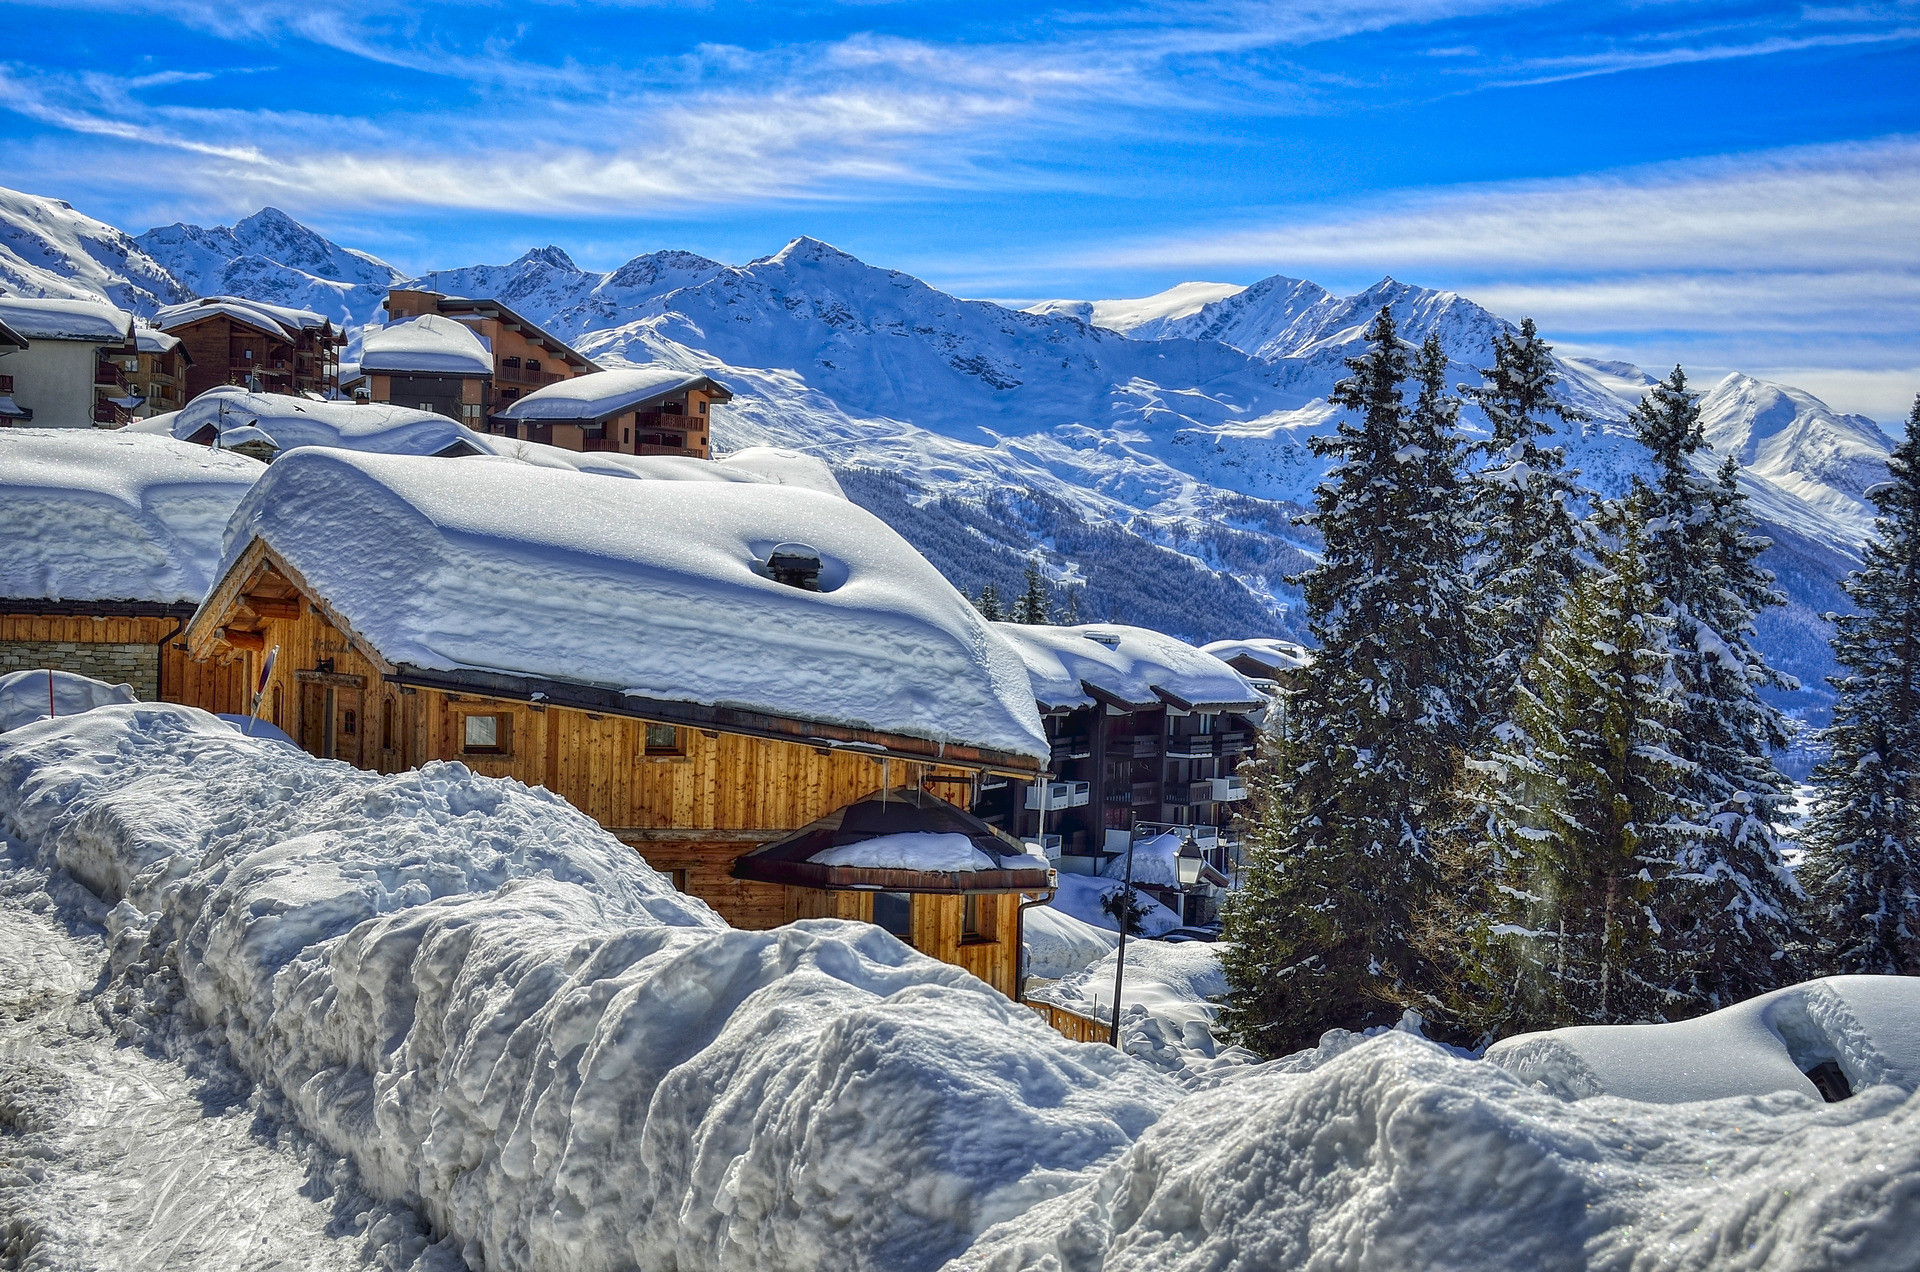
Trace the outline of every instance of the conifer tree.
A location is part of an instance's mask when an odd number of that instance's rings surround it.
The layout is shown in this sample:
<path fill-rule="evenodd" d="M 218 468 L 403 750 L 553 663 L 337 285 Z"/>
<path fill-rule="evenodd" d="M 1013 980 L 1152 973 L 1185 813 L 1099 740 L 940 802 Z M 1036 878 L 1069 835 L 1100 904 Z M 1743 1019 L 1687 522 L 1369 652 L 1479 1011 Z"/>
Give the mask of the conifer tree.
<path fill-rule="evenodd" d="M 1480 835 L 1442 854 L 1446 885 L 1421 927 L 1422 944 L 1439 969 L 1441 1015 L 1478 1041 L 1539 1028 L 1645 1019 L 1663 1012 L 1666 963 L 1648 907 L 1661 876 L 1700 827 L 1700 809 L 1685 802 L 1689 768 L 1677 755 L 1667 636 L 1672 623 L 1648 582 L 1641 522 L 1633 507 L 1608 510 L 1604 521 L 1616 540 L 1584 571 L 1533 659 L 1523 669 L 1511 714 L 1487 754 L 1469 763 L 1471 797 L 1484 812 Z"/>
<path fill-rule="evenodd" d="M 1678 366 L 1666 381 L 1653 387 L 1634 414 L 1634 424 L 1653 457 L 1654 481 L 1635 485 L 1646 514 L 1648 578 L 1670 619 L 1679 753 L 1689 765 L 1688 782 L 1676 795 L 1701 807 L 1711 831 L 1682 845 L 1651 905 L 1673 963 L 1668 973 L 1675 1015 L 1684 1015 L 1723 1006 L 1780 984 L 1787 952 L 1794 943 L 1799 890 L 1781 857 L 1776 833 L 1789 787 L 1769 756 L 1790 739 L 1782 713 L 1759 696 L 1762 687 L 1795 688 L 1797 681 L 1769 667 L 1752 642 L 1754 619 L 1762 608 L 1784 602 L 1758 558 L 1769 542 L 1758 536 L 1731 459 L 1711 479 L 1696 472 L 1692 458 L 1706 447 L 1697 401 Z"/>
<path fill-rule="evenodd" d="M 983 587 L 979 597 L 974 604 L 984 618 L 990 621 L 1000 621 L 1006 617 L 999 600 L 997 590 L 992 583 L 988 582 Z"/>
<path fill-rule="evenodd" d="M 1025 571 L 1025 582 L 1023 592 L 1015 601 L 1011 617 L 1013 621 L 1024 624 L 1041 625 L 1049 623 L 1051 606 L 1047 585 L 1036 561 L 1030 560 Z"/>
<path fill-rule="evenodd" d="M 1287 739 L 1272 738 L 1251 784 L 1255 802 L 1247 883 L 1228 902 L 1224 962 L 1230 990 L 1222 1018 L 1236 1039 L 1268 1055 L 1311 1043 L 1328 1027 L 1359 1027 L 1392 1018 L 1405 984 L 1420 974 L 1409 962 L 1408 921 L 1432 878 L 1430 830 L 1445 800 L 1466 721 L 1461 686 L 1472 674 L 1467 657 L 1464 478 L 1452 419 L 1459 403 L 1445 392 L 1445 355 L 1432 340 L 1412 360 L 1384 307 L 1367 330 L 1367 345 L 1331 398 L 1348 413 L 1331 437 L 1314 438 L 1315 452 L 1335 460 L 1330 478 L 1317 489 L 1312 521 L 1324 536 L 1324 560 L 1299 578 L 1318 651 L 1290 705 Z M 1412 370 L 1419 374 L 1419 395 L 1410 408 L 1401 388 Z"/>
<path fill-rule="evenodd" d="M 1580 530 L 1577 507 L 1586 496 L 1577 483 L 1579 471 L 1567 468 L 1565 447 L 1541 445 L 1554 429 L 1552 421 L 1577 422 L 1588 417 L 1557 399 L 1551 391 L 1559 381 L 1550 345 L 1540 339 L 1532 319 L 1526 318 L 1517 334 L 1505 330 L 1494 337 L 1494 366 L 1482 370 L 1483 385 L 1462 388 L 1488 419 L 1489 436 L 1481 448 L 1490 460 L 1476 476 L 1476 514 L 1483 530 L 1475 549 L 1473 573 L 1479 611 L 1478 634 L 1486 651 L 1486 708 L 1489 727 L 1505 718 L 1521 668 L 1532 658 L 1572 584 L 1579 566 Z"/>
<path fill-rule="evenodd" d="M 1879 513 L 1860 569 L 1843 584 L 1860 612 L 1836 618 L 1835 657 L 1848 674 L 1830 680 L 1840 695 L 1827 736 L 1831 757 L 1814 772 L 1818 793 L 1806 837 L 1808 846 L 1803 868 L 1824 963 L 1837 973 L 1920 975 L 1920 399 L 1916 399 L 1905 437 L 1889 457 L 1890 480 L 1867 490 Z"/>

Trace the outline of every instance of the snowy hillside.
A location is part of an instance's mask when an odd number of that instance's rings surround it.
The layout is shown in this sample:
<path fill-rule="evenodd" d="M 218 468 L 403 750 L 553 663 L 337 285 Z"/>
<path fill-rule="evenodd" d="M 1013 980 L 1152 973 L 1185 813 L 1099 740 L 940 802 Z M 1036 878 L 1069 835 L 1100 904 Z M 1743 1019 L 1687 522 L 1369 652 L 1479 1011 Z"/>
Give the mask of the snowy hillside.
<path fill-rule="evenodd" d="M 149 230 L 134 240 L 196 295 L 234 295 L 321 313 L 341 327 L 357 327 L 376 320 L 388 289 L 403 278 L 402 273 L 377 257 L 338 245 L 271 206 L 228 226 L 205 228 L 181 223 Z"/>
<path fill-rule="evenodd" d="M 1292 521 L 1326 470 L 1307 443 L 1334 422 L 1326 398 L 1375 310 L 1390 305 L 1409 340 L 1439 332 L 1458 382 L 1474 383 L 1506 321 L 1462 296 L 1387 279 L 1351 297 L 1284 275 L 1246 286 L 1197 282 L 1134 301 L 1049 301 L 1023 312 L 947 295 L 908 275 L 869 264 L 805 237 L 738 268 L 680 251 L 650 252 L 608 272 L 581 269 L 560 247 L 535 248 L 511 263 L 432 271 L 410 285 L 501 300 L 606 366 L 658 361 L 720 377 L 737 395 L 713 425 L 720 450 L 764 443 L 809 452 L 832 464 L 848 494 L 895 526 L 965 591 L 1015 587 L 1030 551 L 1041 550 L 1058 599 L 1080 618 L 1133 622 L 1191 639 L 1300 633 L 1286 577 L 1307 565 L 1317 541 Z M 1845 605 L 1836 583 L 1852 565 L 1865 526 L 1859 498 L 1885 448 L 1871 422 L 1833 412 L 1807 394 L 1742 378 L 1708 403 L 1716 444 L 1736 448 L 1748 466 L 1745 483 L 1777 546 L 1770 558 L 1794 604 L 1762 620 L 1765 648 L 1809 684 L 1794 704 L 1817 718 L 1825 704 L 1826 630 L 1819 614 Z M 184 279 L 279 303 L 301 303 L 364 322 L 393 271 L 269 210 L 222 230 L 172 226 L 139 239 Z M 1629 364 L 1563 359 L 1565 397 L 1594 418 L 1562 438 L 1588 484 L 1618 494 L 1645 462 L 1625 418 L 1649 376 Z M 64 276 L 78 280 L 88 266 L 75 260 Z"/>
<path fill-rule="evenodd" d="M 65 202 L 0 187 L 0 294 L 85 300 L 101 296 L 131 312 L 149 316 L 160 307 L 191 299 L 194 294 L 122 231 L 78 212 Z"/>

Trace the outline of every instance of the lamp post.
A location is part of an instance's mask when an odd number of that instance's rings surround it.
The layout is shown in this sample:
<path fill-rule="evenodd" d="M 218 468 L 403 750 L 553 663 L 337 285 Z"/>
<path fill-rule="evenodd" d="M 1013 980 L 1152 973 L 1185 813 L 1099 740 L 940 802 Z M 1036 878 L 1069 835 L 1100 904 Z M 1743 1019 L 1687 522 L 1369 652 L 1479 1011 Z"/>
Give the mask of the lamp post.
<path fill-rule="evenodd" d="M 1110 1045 L 1119 1048 L 1126 944 L 1132 905 L 1132 873 L 1134 837 L 1130 835 L 1124 865 L 1122 899 L 1120 906 L 1120 936 L 1116 954 L 1116 970 L 1114 988 L 1114 1002 L 1110 1034 Z M 1204 857 L 1189 827 L 1185 840 L 1176 858 L 1176 877 L 1183 890 L 1199 881 L 1204 865 Z"/>

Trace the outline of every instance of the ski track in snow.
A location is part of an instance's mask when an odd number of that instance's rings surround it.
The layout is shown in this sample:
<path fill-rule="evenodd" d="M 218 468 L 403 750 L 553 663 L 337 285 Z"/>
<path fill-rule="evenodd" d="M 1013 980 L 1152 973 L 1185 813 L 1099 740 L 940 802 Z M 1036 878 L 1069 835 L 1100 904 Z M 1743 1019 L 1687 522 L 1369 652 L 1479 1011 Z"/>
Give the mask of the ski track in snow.
<path fill-rule="evenodd" d="M 58 906 L 45 890 L 52 884 L 12 842 L 0 840 L 0 1158 L 0 1267 L 24 1269 L 112 1268 L 128 1272 L 257 1270 L 307 1272 L 378 1268 L 449 1272 L 464 1266 L 451 1251 L 433 1244 L 410 1209 L 373 1201 L 353 1187 L 351 1170 L 240 1091 L 242 1084 L 193 1077 L 189 1065 L 121 1039 L 91 996 L 109 961 L 104 930 L 84 913 L 104 909 L 88 896 Z M 193 1058 L 219 1075 L 219 1058 L 202 1054 Z"/>

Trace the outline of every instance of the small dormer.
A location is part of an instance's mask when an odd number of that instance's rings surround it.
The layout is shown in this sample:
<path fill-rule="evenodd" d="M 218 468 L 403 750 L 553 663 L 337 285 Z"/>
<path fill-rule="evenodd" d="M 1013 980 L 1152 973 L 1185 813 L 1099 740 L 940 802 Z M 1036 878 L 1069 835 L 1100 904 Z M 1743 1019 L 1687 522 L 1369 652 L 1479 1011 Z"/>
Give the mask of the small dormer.
<path fill-rule="evenodd" d="M 822 561 L 817 551 L 803 544 L 783 543 L 770 552 L 765 565 L 766 574 L 775 582 L 798 589 L 817 592 L 821 590 Z"/>

